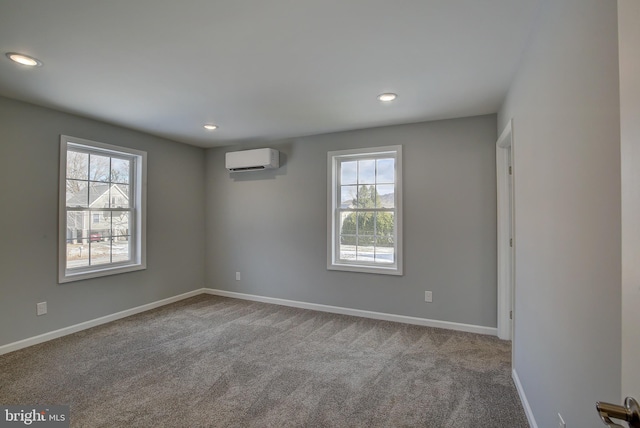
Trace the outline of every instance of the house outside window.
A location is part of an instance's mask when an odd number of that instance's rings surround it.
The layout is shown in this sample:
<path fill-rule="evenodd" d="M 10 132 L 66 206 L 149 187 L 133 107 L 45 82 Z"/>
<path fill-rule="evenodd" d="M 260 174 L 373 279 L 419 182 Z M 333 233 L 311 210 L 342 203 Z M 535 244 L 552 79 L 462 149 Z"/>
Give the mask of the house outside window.
<path fill-rule="evenodd" d="M 61 139 L 60 182 L 59 282 L 61 283 L 137 270 L 146 268 L 145 244 L 146 174 L 146 152 L 96 142 L 62 135 Z"/>
<path fill-rule="evenodd" d="M 340 270 L 383 274 L 402 275 L 402 146 L 388 146 L 387 147 L 334 151 L 328 153 L 328 228 L 327 269 Z"/>

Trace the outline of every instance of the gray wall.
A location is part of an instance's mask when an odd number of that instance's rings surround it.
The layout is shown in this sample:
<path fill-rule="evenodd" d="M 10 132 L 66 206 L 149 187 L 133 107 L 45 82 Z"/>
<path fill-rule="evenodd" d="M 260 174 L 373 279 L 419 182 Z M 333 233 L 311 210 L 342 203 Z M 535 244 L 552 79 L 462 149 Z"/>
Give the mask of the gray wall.
<path fill-rule="evenodd" d="M 0 346 L 9 343 L 200 288 L 204 285 L 204 150 L 121 128 L 0 97 L 0 192 L 2 196 L 0 254 Z M 61 134 L 148 151 L 148 168 L 147 269 L 143 271 L 57 285 L 57 259 L 59 144 Z M 48 315 L 36 317 L 36 302 L 48 301 Z"/>
<path fill-rule="evenodd" d="M 539 427 L 557 427 L 559 411 L 569 427 L 602 427 L 595 410 L 596 400 L 620 402 L 621 331 L 620 316 L 621 302 L 620 139 L 616 2 L 596 0 L 555 0 L 545 2 L 537 30 L 523 59 L 499 116 L 499 129 L 503 128 L 510 117 L 514 119 L 515 241 L 516 254 L 515 367 Z"/>
<path fill-rule="evenodd" d="M 633 396 L 640 400 L 640 371 L 636 369 L 640 356 L 640 336 L 637 329 L 640 324 L 640 265 L 638 261 L 640 256 L 640 162 L 640 89 L 640 57 L 637 53 L 640 45 L 640 3 L 636 0 L 618 0 L 619 57 L 620 71 L 621 139 L 622 212 L 622 397 Z"/>
<path fill-rule="evenodd" d="M 207 287 L 286 299 L 492 327 L 496 326 L 496 190 L 495 163 L 496 115 L 479 117 L 379 128 L 315 136 L 267 144 L 281 151 L 282 166 L 279 170 L 230 175 L 224 168 L 224 154 L 229 151 L 253 147 L 248 145 L 206 150 Z M 402 144 L 404 161 L 404 277 L 326 270 L 327 220 L 327 151 L 340 149 Z M 424 290 L 433 290 L 433 303 L 424 303 Z M 241 271 L 242 281 L 235 281 L 235 271 Z"/>

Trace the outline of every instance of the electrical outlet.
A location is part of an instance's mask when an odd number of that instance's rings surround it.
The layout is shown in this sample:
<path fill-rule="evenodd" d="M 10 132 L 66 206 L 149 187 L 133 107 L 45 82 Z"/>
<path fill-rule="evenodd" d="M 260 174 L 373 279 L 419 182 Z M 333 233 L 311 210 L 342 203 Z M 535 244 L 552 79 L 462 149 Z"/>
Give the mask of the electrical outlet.
<path fill-rule="evenodd" d="M 47 313 L 47 302 L 40 302 L 42 303 L 37 303 L 37 314 L 38 316 L 43 315 Z"/>
<path fill-rule="evenodd" d="M 239 281 L 241 280 L 241 274 L 240 272 L 236 272 L 236 280 Z"/>
<path fill-rule="evenodd" d="M 566 424 L 562 417 L 560 413 L 558 413 L 558 428 L 566 428 Z"/>
<path fill-rule="evenodd" d="M 425 302 L 432 302 L 432 292 L 430 291 L 425 291 Z"/>

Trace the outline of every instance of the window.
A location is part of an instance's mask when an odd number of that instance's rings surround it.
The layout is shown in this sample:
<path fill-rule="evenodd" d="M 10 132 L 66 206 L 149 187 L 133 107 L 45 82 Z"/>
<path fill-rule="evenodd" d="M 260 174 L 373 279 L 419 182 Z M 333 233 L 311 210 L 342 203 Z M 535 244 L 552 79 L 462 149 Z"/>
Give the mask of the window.
<path fill-rule="evenodd" d="M 401 145 L 375 148 L 328 152 L 328 269 L 387 274 L 402 275 L 402 226 Z"/>
<path fill-rule="evenodd" d="M 104 144 L 62 135 L 61 140 L 59 222 L 59 279 L 61 283 L 137 270 L 146 269 L 145 246 L 146 168 L 146 152 Z"/>

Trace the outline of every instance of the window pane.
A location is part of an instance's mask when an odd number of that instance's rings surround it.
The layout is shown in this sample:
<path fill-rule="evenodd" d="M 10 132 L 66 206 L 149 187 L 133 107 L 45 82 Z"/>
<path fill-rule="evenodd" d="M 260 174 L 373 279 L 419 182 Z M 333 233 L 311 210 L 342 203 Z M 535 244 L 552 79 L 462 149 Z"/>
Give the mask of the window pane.
<path fill-rule="evenodd" d="M 377 185 L 377 207 L 382 208 L 395 208 L 395 186 L 392 184 L 384 184 L 382 185 Z"/>
<path fill-rule="evenodd" d="M 114 183 L 118 183 L 129 184 L 130 161 L 125 159 L 111 158 L 111 181 Z"/>
<path fill-rule="evenodd" d="M 111 263 L 111 244 L 110 240 L 101 241 L 97 241 L 92 238 L 90 240 L 90 261 L 91 265 L 95 265 Z"/>
<path fill-rule="evenodd" d="M 110 208 L 129 208 L 129 196 L 130 186 L 125 184 L 117 184 L 111 186 L 110 193 Z"/>
<path fill-rule="evenodd" d="M 341 194 L 340 199 L 341 202 L 340 207 L 343 208 L 352 208 L 356 206 L 358 189 L 357 186 L 341 186 L 340 190 Z"/>
<path fill-rule="evenodd" d="M 356 224 L 356 212 L 340 212 L 340 235 L 354 235 L 357 233 Z M 355 246 L 355 241 L 353 243 Z"/>
<path fill-rule="evenodd" d="M 382 239 L 384 238 L 389 239 L 391 243 L 393 243 L 394 231 L 395 224 L 394 223 L 394 214 L 390 212 L 377 212 L 376 215 L 376 236 Z"/>
<path fill-rule="evenodd" d="M 99 242 L 107 239 L 110 235 L 111 225 L 111 221 L 112 213 L 108 211 L 93 211 L 92 213 L 91 232 L 89 237 L 92 242 Z"/>
<path fill-rule="evenodd" d="M 71 207 L 88 207 L 88 196 L 87 182 L 78 180 L 66 180 L 66 206 Z"/>
<path fill-rule="evenodd" d="M 67 241 L 71 240 L 75 243 L 80 243 L 83 238 L 89 238 L 85 230 L 88 229 L 88 223 L 85 227 L 85 221 L 86 213 L 81 211 L 67 211 L 66 228 L 66 237 Z"/>
<path fill-rule="evenodd" d="M 112 260 L 114 263 L 118 262 L 122 262 L 129 261 L 131 257 L 131 242 L 128 236 L 121 236 L 119 237 L 115 237 L 112 242 Z"/>
<path fill-rule="evenodd" d="M 357 261 L 370 262 L 375 262 L 374 237 L 372 236 L 358 236 L 358 242 L 356 258 Z"/>
<path fill-rule="evenodd" d="M 392 264 L 395 260 L 394 248 L 393 237 L 380 237 L 376 238 L 376 245 L 375 262 L 382 263 L 387 263 Z"/>
<path fill-rule="evenodd" d="M 131 258 L 131 230 L 132 213 L 127 211 L 114 211 L 112 215 L 112 261 L 115 263 L 129 261 Z"/>
<path fill-rule="evenodd" d="M 114 211 L 112 214 L 112 229 L 111 236 L 116 237 L 126 237 L 130 235 L 131 227 L 131 213 L 126 211 Z"/>
<path fill-rule="evenodd" d="M 376 190 L 374 185 L 369 186 L 367 185 L 361 185 L 358 189 L 358 194 L 356 207 L 361 208 L 376 208 Z"/>
<path fill-rule="evenodd" d="M 385 159 L 377 159 L 376 183 L 394 183 L 395 173 L 395 159 L 391 158 Z"/>
<path fill-rule="evenodd" d="M 358 184 L 375 184 L 375 170 L 376 160 L 362 160 L 358 162 Z"/>
<path fill-rule="evenodd" d="M 90 180 L 95 181 L 107 182 L 110 178 L 110 157 L 92 154 L 89 157 L 89 167 Z"/>
<path fill-rule="evenodd" d="M 364 235 L 368 235 L 373 236 L 375 233 L 375 213 L 371 212 L 367 212 L 365 213 L 361 212 L 357 214 L 357 220 L 358 230 L 357 234 L 360 236 Z"/>
<path fill-rule="evenodd" d="M 357 239 L 354 235 L 348 236 L 341 236 L 340 248 L 339 253 L 339 258 L 342 260 L 356 260 L 356 243 Z"/>
<path fill-rule="evenodd" d="M 89 265 L 89 247 L 88 240 L 84 239 L 67 239 L 66 244 L 66 269 L 81 267 L 85 267 Z"/>
<path fill-rule="evenodd" d="M 66 178 L 70 178 L 84 180 L 88 180 L 88 159 L 89 155 L 85 153 L 82 153 L 71 150 L 67 152 L 67 167 Z"/>
<path fill-rule="evenodd" d="M 89 207 L 94 208 L 109 208 L 110 204 L 109 195 L 109 190 L 110 186 L 108 184 L 96 183 L 90 183 L 89 196 Z"/>
<path fill-rule="evenodd" d="M 344 185 L 353 184 L 357 184 L 357 161 L 352 161 L 348 162 L 341 162 L 341 177 L 340 184 Z"/>

